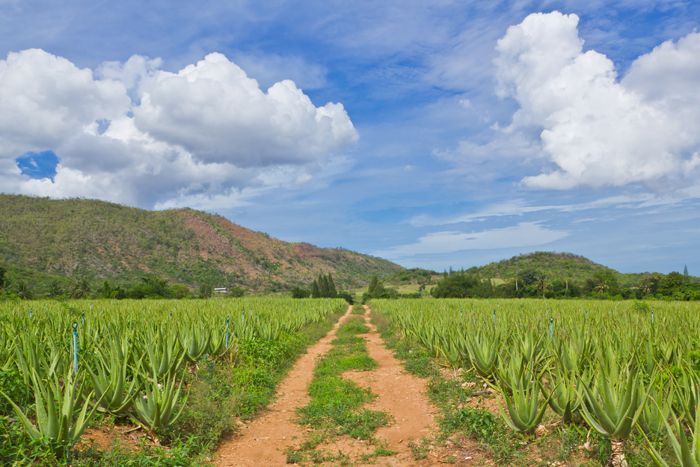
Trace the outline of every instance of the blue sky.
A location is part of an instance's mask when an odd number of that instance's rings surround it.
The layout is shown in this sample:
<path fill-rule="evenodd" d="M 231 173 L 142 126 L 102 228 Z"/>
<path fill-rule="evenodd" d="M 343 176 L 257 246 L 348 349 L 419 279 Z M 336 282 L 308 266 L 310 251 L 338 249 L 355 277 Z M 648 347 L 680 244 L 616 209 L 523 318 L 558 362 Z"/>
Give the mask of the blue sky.
<path fill-rule="evenodd" d="M 386 257 L 403 265 L 438 269 L 468 267 L 536 250 L 572 251 L 624 271 L 680 271 L 686 263 L 691 273 L 700 274 L 700 189 L 697 176 L 700 92 L 691 85 L 700 81 L 700 3 L 692 1 L 559 1 L 211 2 L 86 2 L 0 1 L 0 113 L 17 117 L 0 117 L 0 191 L 59 197 L 74 196 L 96 197 L 148 208 L 191 206 L 223 214 L 235 222 L 286 240 L 343 247 Z M 49 151 L 61 161 L 41 172 L 32 156 Z M 212 78 L 230 98 L 219 100 L 196 82 Z M 267 88 L 283 80 L 294 81 L 273 99 Z M 237 73 L 238 67 L 257 81 L 260 91 Z M 324 107 L 330 101 L 344 107 Z"/>

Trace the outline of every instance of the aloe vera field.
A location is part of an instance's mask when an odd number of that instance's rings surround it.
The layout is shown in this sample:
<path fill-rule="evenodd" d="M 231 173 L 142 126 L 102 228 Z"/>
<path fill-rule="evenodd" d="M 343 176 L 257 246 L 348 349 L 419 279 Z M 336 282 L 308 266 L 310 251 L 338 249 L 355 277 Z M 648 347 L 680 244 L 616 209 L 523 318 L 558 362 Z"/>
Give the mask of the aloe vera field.
<path fill-rule="evenodd" d="M 74 448 L 92 427 L 126 424 L 149 432 L 152 452 L 141 457 L 171 461 L 175 464 L 194 462 L 196 454 L 216 444 L 235 416 L 249 418 L 272 396 L 276 382 L 294 358 L 345 310 L 344 300 L 303 300 L 250 298 L 241 300 L 179 301 L 117 301 L 4 303 L 0 305 L 0 381 L 1 459 L 3 463 L 75 463 L 100 464 L 108 460 L 103 457 L 91 458 L 89 452 L 76 459 Z M 161 444 L 175 446 L 172 453 L 157 452 Z M 207 404 L 193 412 L 192 405 Z M 212 387 L 220 382 L 226 387 Z"/>
<path fill-rule="evenodd" d="M 700 460 L 700 417 L 698 403 L 700 360 L 700 319 L 695 302 L 669 302 L 436 299 L 371 300 L 364 308 L 335 299 L 250 298 L 234 299 L 118 301 L 114 300 L 6 302 L 0 305 L 0 434 L 3 464 L 81 465 L 254 465 L 262 459 L 265 464 L 386 465 L 480 464 L 493 465 L 694 465 Z"/>

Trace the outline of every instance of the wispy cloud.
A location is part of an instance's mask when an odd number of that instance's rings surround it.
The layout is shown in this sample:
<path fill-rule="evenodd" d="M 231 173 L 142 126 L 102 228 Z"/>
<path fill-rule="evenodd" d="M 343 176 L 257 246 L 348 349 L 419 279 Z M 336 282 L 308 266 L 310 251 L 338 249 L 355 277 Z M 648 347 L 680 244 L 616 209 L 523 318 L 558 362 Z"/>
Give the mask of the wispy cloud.
<path fill-rule="evenodd" d="M 536 222 L 525 222 L 509 227 L 473 232 L 447 231 L 433 232 L 421 237 L 414 243 L 400 245 L 376 252 L 376 255 L 398 260 L 404 258 L 425 255 L 432 255 L 458 252 L 472 250 L 485 250 L 545 245 L 564 238 L 568 235 L 568 231 L 550 229 Z"/>
<path fill-rule="evenodd" d="M 479 221 L 483 221 L 493 218 L 519 216 L 541 212 L 552 212 L 569 213 L 610 208 L 621 209 L 650 208 L 650 207 L 676 204 L 685 199 L 700 197 L 700 192 L 694 195 L 692 190 L 686 190 L 676 195 L 662 195 L 650 193 L 625 194 L 606 197 L 591 201 L 578 203 L 547 205 L 536 205 L 530 204 L 524 199 L 509 200 L 487 206 L 471 212 L 465 212 L 457 215 L 440 217 L 425 215 L 414 216 L 409 220 L 409 224 L 418 227 L 449 225 Z"/>

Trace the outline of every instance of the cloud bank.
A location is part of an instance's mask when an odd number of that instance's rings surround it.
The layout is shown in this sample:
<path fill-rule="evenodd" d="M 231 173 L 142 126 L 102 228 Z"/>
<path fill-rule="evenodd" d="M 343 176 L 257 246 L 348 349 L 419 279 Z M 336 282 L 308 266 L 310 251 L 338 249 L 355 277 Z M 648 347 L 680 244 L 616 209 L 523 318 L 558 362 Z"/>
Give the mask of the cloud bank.
<path fill-rule="evenodd" d="M 317 106 L 290 80 L 279 81 L 265 91 L 237 65 L 217 52 L 176 72 L 161 70 L 161 60 L 135 56 L 124 63 L 106 62 L 95 70 L 80 69 L 68 60 L 36 48 L 9 54 L 5 60 L 0 60 L 0 185 L 3 191 L 57 197 L 80 196 L 93 197 L 149 207 L 189 204 L 206 205 L 208 200 L 219 206 L 230 207 L 270 188 L 295 186 L 327 173 L 342 160 L 342 151 L 357 140 L 357 133 L 342 104 L 333 103 Z M 60 159 L 54 178 L 31 178 L 22 173 L 16 159 L 22 154 L 52 150 Z"/>
<path fill-rule="evenodd" d="M 497 44 L 496 68 L 499 96 L 514 98 L 520 106 L 506 132 L 533 131 L 538 133 L 543 153 L 548 163 L 541 174 L 524 178 L 523 182 L 530 187 L 553 189 L 568 189 L 580 186 L 620 186 L 633 183 L 685 182 L 700 163 L 700 133 L 696 130 L 700 117 L 700 94 L 696 91 L 700 78 L 700 33 L 691 33 L 676 42 L 666 42 L 634 61 L 623 78 L 619 79 L 614 63 L 604 55 L 594 50 L 584 50 L 584 41 L 578 36 L 578 16 L 554 12 L 530 14 L 519 25 L 511 26 Z"/>

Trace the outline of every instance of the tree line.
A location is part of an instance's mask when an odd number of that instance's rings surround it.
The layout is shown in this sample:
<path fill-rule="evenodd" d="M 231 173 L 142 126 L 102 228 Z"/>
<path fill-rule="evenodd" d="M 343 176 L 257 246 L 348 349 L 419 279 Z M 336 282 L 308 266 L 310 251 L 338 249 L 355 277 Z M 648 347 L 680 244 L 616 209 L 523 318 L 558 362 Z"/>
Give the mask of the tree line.
<path fill-rule="evenodd" d="M 312 281 L 308 288 L 298 287 L 299 286 L 293 288 L 291 293 L 293 298 L 343 298 L 349 303 L 353 304 L 353 296 L 348 292 L 338 290 L 333 279 L 332 274 L 325 274 L 321 273 Z"/>
<path fill-rule="evenodd" d="M 610 270 L 601 270 L 582 280 L 575 280 L 559 277 L 550 277 L 544 272 L 532 269 L 522 271 L 513 279 L 496 281 L 481 277 L 476 273 L 464 271 L 451 271 L 444 274 L 431 291 L 431 295 L 436 298 L 584 298 L 611 299 L 641 299 L 648 298 L 682 300 L 700 300 L 700 282 L 687 275 L 687 267 L 683 274 L 674 271 L 666 275 L 658 273 L 641 275 L 637 281 L 630 284 L 620 284 L 617 274 Z"/>
<path fill-rule="evenodd" d="M 214 286 L 208 283 L 203 283 L 194 289 L 184 284 L 174 283 L 156 275 L 148 274 L 129 280 L 112 281 L 108 280 L 92 281 L 85 277 L 71 278 L 59 277 L 35 279 L 31 277 L 24 277 L 20 274 L 11 274 L 6 267 L 0 264 L 0 298 L 9 299 L 37 299 L 42 298 L 65 299 L 101 298 L 112 299 L 136 299 L 159 298 L 175 299 L 194 298 L 208 298 L 214 295 Z M 229 287 L 226 296 L 237 297 L 244 295 L 244 290 L 239 287 Z"/>

